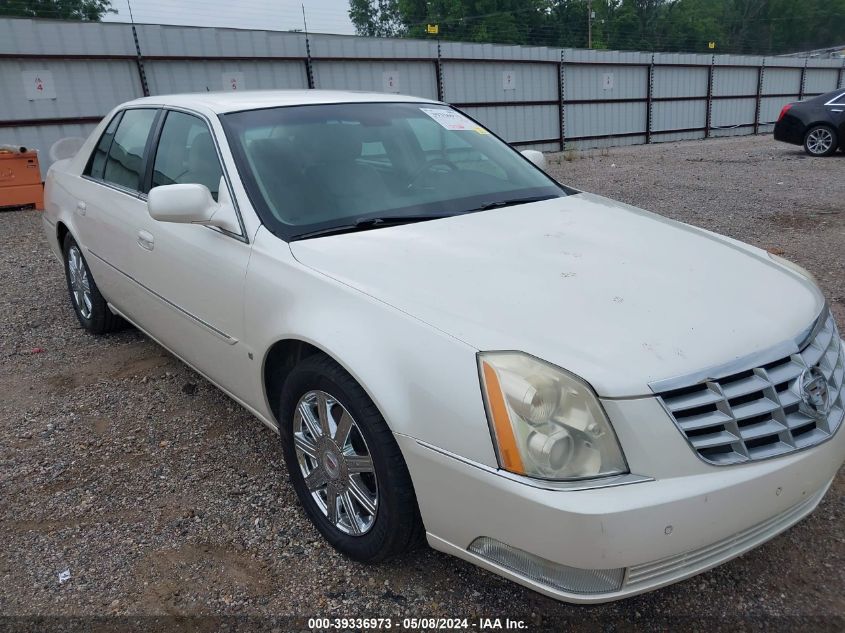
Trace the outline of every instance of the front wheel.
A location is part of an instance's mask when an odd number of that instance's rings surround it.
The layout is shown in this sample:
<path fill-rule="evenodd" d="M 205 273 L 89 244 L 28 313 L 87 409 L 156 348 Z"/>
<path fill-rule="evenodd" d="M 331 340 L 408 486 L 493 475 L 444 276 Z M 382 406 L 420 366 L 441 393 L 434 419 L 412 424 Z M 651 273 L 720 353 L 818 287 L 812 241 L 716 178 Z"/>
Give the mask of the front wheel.
<path fill-rule="evenodd" d="M 836 131 L 832 128 L 825 125 L 817 125 L 810 128 L 805 135 L 804 146 L 806 153 L 812 156 L 830 156 L 836 152 L 838 145 L 838 140 Z"/>
<path fill-rule="evenodd" d="M 409 473 L 392 433 L 376 407 L 358 383 L 336 363 L 326 356 L 316 355 L 306 359 L 291 372 L 282 390 L 280 405 L 280 437 L 290 479 L 307 515 L 328 542 L 341 553 L 361 562 L 379 562 L 411 549 L 421 540 L 422 526 Z"/>
<path fill-rule="evenodd" d="M 80 248 L 72 236 L 68 233 L 65 237 L 63 245 L 64 262 L 68 289 L 72 305 L 78 320 L 83 327 L 92 334 L 104 334 L 121 329 L 126 323 L 123 319 L 111 312 L 106 301 L 101 294 L 93 278 Z"/>

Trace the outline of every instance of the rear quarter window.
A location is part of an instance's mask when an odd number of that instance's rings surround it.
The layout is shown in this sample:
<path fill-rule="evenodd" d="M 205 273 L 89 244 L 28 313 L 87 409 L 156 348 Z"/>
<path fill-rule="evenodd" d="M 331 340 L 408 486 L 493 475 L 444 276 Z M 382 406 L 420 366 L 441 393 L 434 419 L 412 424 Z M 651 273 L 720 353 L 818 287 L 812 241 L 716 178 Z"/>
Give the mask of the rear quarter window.
<path fill-rule="evenodd" d="M 118 112 L 111 120 L 103 133 L 88 162 L 84 174 L 97 179 L 102 179 L 108 154 L 114 135 L 116 129 L 124 112 Z"/>

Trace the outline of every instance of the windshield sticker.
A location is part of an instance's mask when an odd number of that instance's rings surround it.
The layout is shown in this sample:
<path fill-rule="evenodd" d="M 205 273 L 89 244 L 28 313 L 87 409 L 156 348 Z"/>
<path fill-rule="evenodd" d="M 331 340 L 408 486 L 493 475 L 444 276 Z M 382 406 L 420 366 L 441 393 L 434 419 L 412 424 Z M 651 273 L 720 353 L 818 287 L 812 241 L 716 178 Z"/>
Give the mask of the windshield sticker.
<path fill-rule="evenodd" d="M 479 134 L 489 134 L 489 132 L 484 128 L 480 126 L 477 126 L 472 129 Z"/>
<path fill-rule="evenodd" d="M 446 109 L 420 108 L 420 110 L 430 117 L 447 130 L 473 130 L 478 131 L 478 125 L 456 111 Z"/>

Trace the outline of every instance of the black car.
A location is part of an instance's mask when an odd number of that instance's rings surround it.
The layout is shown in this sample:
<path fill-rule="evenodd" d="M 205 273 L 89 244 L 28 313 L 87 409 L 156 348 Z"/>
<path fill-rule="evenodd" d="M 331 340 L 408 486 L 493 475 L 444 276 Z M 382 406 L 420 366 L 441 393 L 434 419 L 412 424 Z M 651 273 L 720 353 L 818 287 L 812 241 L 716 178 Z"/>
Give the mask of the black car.
<path fill-rule="evenodd" d="M 839 148 L 845 151 L 845 87 L 831 92 L 795 103 L 789 103 L 783 107 L 774 128 L 774 136 L 776 140 L 798 145 L 803 145 L 807 153 L 813 156 L 829 156 Z"/>

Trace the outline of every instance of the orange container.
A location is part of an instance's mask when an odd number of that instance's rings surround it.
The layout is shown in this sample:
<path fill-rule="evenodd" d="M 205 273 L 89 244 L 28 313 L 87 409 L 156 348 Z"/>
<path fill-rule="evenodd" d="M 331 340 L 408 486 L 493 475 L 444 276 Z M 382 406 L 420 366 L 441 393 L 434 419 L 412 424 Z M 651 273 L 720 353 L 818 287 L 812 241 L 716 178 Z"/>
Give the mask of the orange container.
<path fill-rule="evenodd" d="M 38 209 L 43 209 L 43 186 L 41 179 L 40 167 L 37 152 L 30 151 L 25 153 L 0 152 L 0 207 L 12 207 L 33 205 Z"/>

